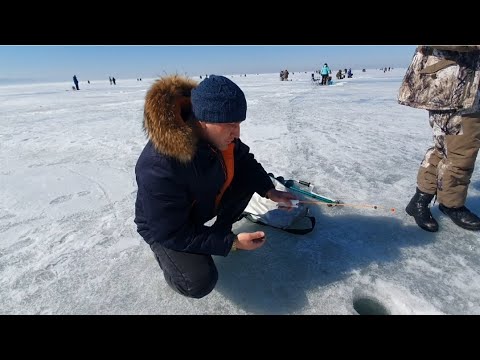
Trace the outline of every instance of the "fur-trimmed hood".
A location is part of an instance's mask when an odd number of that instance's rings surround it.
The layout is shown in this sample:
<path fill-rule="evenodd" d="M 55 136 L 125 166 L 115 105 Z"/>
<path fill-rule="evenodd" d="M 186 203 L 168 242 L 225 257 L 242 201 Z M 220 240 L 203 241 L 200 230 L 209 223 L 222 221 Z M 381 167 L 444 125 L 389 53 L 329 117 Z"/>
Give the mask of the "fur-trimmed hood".
<path fill-rule="evenodd" d="M 196 151 L 196 145 L 198 138 L 192 120 L 193 118 L 190 98 L 191 90 L 198 85 L 194 80 L 178 75 L 174 75 L 159 79 L 152 85 L 146 95 L 144 110 L 143 127 L 146 134 L 158 151 L 163 154 L 174 158 L 184 163 L 191 161 Z"/>

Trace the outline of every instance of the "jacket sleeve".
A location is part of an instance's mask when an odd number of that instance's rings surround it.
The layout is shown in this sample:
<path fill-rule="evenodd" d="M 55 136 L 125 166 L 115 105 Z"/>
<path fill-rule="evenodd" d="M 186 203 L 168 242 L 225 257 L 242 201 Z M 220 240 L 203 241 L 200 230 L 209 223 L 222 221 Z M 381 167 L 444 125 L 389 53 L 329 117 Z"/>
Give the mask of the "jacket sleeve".
<path fill-rule="evenodd" d="M 212 228 L 202 225 L 195 225 L 190 218 L 190 212 L 193 205 L 189 200 L 186 185 L 181 183 L 180 176 L 174 176 L 175 172 L 167 161 L 150 164 L 143 177 L 139 177 L 139 187 L 142 187 L 144 195 L 142 199 L 144 214 L 154 241 L 167 248 L 178 251 L 205 254 L 226 256 L 231 249 L 235 236 L 229 229 Z"/>
<path fill-rule="evenodd" d="M 236 141 L 235 166 L 235 177 L 239 176 L 244 184 L 245 182 L 250 188 L 261 196 L 266 198 L 266 193 L 271 189 L 275 187 L 267 173 L 259 162 L 256 161 L 253 154 L 249 152 L 249 147 L 238 139 Z"/>

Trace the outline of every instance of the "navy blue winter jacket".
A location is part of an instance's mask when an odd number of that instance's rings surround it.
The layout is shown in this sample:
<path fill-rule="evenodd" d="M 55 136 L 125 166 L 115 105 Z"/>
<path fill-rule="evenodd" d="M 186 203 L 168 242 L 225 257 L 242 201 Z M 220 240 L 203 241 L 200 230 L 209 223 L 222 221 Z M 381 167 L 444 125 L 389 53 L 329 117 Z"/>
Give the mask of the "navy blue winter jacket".
<path fill-rule="evenodd" d="M 226 256 L 230 250 L 235 236 L 229 229 L 212 228 L 203 224 L 215 216 L 215 199 L 226 180 L 221 152 L 205 141 L 197 138 L 194 125 L 184 121 L 189 115 L 191 110 L 189 91 L 197 85 L 194 81 L 178 76 L 174 76 L 158 80 L 147 93 L 143 126 L 149 139 L 137 162 L 135 170 L 138 189 L 135 209 L 137 230 L 147 243 L 157 242 L 167 248 L 186 252 Z M 261 164 L 256 161 L 248 146 L 236 138 L 234 154 L 235 169 L 233 181 L 241 184 L 263 196 L 274 186 Z"/>

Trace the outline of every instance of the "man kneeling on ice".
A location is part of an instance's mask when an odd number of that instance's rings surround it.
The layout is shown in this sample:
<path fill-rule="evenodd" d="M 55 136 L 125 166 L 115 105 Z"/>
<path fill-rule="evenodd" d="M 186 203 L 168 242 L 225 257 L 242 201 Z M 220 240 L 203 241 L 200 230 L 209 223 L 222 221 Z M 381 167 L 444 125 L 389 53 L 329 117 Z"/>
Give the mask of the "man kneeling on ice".
<path fill-rule="evenodd" d="M 216 284 L 219 275 L 211 255 L 226 256 L 235 249 L 254 250 L 264 245 L 266 235 L 262 232 L 232 234 L 232 224 L 239 219 L 254 193 L 285 205 L 297 198 L 291 193 L 277 190 L 261 164 L 255 160 L 247 145 L 240 140 L 240 123 L 246 119 L 247 104 L 243 91 L 227 77 L 211 75 L 199 84 L 190 79 L 176 75 L 163 78 L 155 82 L 146 95 L 143 126 L 149 140 L 138 159 L 135 170 L 138 187 L 135 222 L 139 233 L 150 246 L 163 272 L 167 283 L 176 291 L 188 297 L 201 298 L 210 293 Z M 203 225 L 216 216 L 216 222 L 210 227 Z"/>

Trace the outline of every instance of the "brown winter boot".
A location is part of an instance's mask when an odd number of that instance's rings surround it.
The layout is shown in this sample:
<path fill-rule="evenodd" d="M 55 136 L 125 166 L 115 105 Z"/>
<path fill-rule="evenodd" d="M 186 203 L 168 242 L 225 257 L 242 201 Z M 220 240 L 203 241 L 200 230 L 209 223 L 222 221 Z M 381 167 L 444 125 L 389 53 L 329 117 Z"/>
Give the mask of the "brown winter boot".
<path fill-rule="evenodd" d="M 416 192 L 410 201 L 406 208 L 407 214 L 414 217 L 415 221 L 419 227 L 427 231 L 432 232 L 438 232 L 438 223 L 433 217 L 430 210 L 429 205 L 434 196 L 433 194 L 428 194 L 423 192 L 416 188 Z"/>

